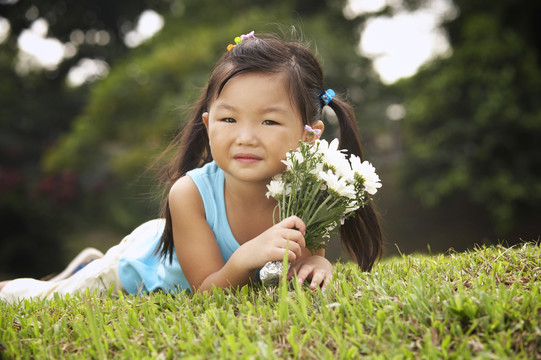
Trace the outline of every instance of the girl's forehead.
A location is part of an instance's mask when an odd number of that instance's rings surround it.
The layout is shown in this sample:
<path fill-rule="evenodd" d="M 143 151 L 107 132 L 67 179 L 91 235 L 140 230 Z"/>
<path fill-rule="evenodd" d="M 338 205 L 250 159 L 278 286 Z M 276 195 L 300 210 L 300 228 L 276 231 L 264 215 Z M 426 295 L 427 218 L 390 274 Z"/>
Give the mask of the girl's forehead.
<path fill-rule="evenodd" d="M 236 87 L 234 88 L 245 87 L 249 87 L 261 85 L 263 83 L 267 85 L 263 88 L 282 88 L 282 90 L 286 90 L 286 75 L 282 72 L 274 73 L 270 73 L 250 72 L 248 73 L 243 73 L 236 75 L 228 80 L 224 85 L 222 89 L 222 94 L 227 88 Z"/>
<path fill-rule="evenodd" d="M 211 103 L 211 105 L 227 103 L 248 103 L 255 106 L 256 105 L 269 106 L 269 104 L 284 106 L 290 108 L 295 111 L 297 110 L 293 103 L 291 102 L 286 75 L 283 73 L 244 73 L 235 76 L 228 80 L 224 85 L 221 92 L 217 95 Z"/>

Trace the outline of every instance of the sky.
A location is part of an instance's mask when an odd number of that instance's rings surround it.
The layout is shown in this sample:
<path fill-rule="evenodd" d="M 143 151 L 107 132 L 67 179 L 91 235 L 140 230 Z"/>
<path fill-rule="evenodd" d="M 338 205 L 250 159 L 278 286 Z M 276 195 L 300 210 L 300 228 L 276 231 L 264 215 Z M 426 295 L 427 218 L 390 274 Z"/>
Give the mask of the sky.
<path fill-rule="evenodd" d="M 344 15 L 348 18 L 354 17 L 360 14 L 377 12 L 389 4 L 394 10 L 394 16 L 380 16 L 369 19 L 362 30 L 359 46 L 359 53 L 372 59 L 374 68 L 384 83 L 391 84 L 401 78 L 414 75 L 422 64 L 438 56 L 449 54 L 451 50 L 445 34 L 439 27 L 442 20 L 457 15 L 450 0 L 432 0 L 427 2 L 427 6 L 414 12 L 409 12 L 400 7 L 401 0 L 350 0 L 344 11 Z M 79 43 L 92 41 L 104 45 L 109 42 L 109 35 L 104 31 L 73 32 L 70 41 L 65 44 L 56 39 L 47 37 L 48 25 L 46 21 L 31 13 L 32 7 L 26 15 L 35 18 L 30 28 L 21 33 L 18 40 L 20 51 L 16 69 L 21 74 L 27 73 L 37 66 L 52 70 L 64 59 L 75 55 Z M 134 29 L 125 34 L 124 41 L 128 47 L 136 47 L 163 28 L 163 17 L 151 10 L 146 10 L 140 16 Z M 68 85 L 78 86 L 84 83 L 107 75 L 109 68 L 104 61 L 93 59 L 83 59 L 68 73 Z M 0 44 L 9 32 L 9 21 L 0 17 Z"/>
<path fill-rule="evenodd" d="M 77 46 L 85 42 L 91 42 L 106 45 L 110 40 L 109 34 L 105 31 L 90 30 L 85 33 L 80 30 L 73 31 L 68 43 L 63 44 L 58 39 L 47 37 L 48 29 L 48 24 L 43 18 L 39 18 L 37 12 L 29 29 L 22 31 L 18 39 L 19 53 L 16 66 L 16 71 L 21 74 L 25 74 L 35 68 L 55 69 L 61 61 L 76 54 Z M 139 17 L 133 30 L 126 33 L 124 41 L 128 47 L 136 47 L 146 40 L 150 38 L 160 30 L 164 24 L 163 17 L 151 10 L 145 10 Z M 68 74 L 67 83 L 72 86 L 81 86 L 84 82 L 106 76 L 109 68 L 107 63 L 97 59 L 83 58 Z M 0 17 L 0 43 L 4 41 L 9 33 L 9 21 Z M 33 17 L 32 6 L 27 13 L 27 17 Z"/>
<path fill-rule="evenodd" d="M 401 6 L 401 0 L 350 0 L 348 6 L 343 10 L 346 18 L 356 16 L 360 14 L 377 12 L 389 4 L 394 10 L 394 16 L 380 16 L 369 19 L 362 30 L 359 52 L 373 60 L 373 66 L 385 84 L 391 84 L 401 78 L 412 76 L 418 71 L 419 67 L 435 57 L 448 55 L 451 49 L 445 33 L 439 26 L 443 20 L 456 16 L 456 12 L 450 0 L 436 0 L 428 1 L 425 7 L 413 12 L 406 11 Z"/>

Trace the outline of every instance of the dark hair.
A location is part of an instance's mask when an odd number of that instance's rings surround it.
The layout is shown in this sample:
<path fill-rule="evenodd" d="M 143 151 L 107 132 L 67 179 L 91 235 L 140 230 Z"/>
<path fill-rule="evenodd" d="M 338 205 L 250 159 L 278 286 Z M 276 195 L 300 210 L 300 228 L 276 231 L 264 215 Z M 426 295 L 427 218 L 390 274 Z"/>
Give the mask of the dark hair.
<path fill-rule="evenodd" d="M 291 101 L 298 109 L 304 124 L 310 124 L 322 119 L 322 102 L 320 97 L 323 87 L 323 71 L 315 56 L 304 46 L 297 42 L 284 41 L 271 36 L 257 37 L 244 40 L 230 51 L 225 52 L 217 62 L 199 99 L 194 106 L 192 115 L 186 127 L 175 139 L 172 145 L 178 147 L 177 154 L 162 174 L 167 190 L 171 187 L 177 180 L 191 170 L 212 161 L 207 132 L 202 119 L 202 114 L 208 111 L 211 102 L 217 98 L 228 81 L 239 74 L 248 73 L 282 73 L 286 75 L 288 92 Z M 372 203 L 357 211 L 355 216 L 350 217 L 340 229 L 343 244 L 356 260 L 362 270 L 369 271 L 377 258 L 381 255 L 382 236 L 378 218 Z M 362 158 L 362 150 L 356 121 L 352 108 L 344 102 L 335 98 L 329 104 L 338 118 L 340 129 L 340 147 Z M 165 229 L 156 252 L 171 262 L 174 252 L 174 246 L 172 230 L 172 220 L 167 196 L 163 208 L 163 215 L 166 220 Z"/>

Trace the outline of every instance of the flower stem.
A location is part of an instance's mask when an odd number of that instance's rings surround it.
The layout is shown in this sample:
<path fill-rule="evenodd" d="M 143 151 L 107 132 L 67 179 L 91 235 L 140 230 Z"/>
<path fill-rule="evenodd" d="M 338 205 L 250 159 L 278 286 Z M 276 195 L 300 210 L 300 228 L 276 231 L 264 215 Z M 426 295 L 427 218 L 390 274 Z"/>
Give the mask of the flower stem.
<path fill-rule="evenodd" d="M 310 226 L 315 220 L 316 219 L 318 214 L 332 198 L 332 196 L 328 196 L 320 205 L 307 222 L 306 225 L 306 227 Z M 338 199 L 334 202 L 336 203 L 338 200 Z"/>

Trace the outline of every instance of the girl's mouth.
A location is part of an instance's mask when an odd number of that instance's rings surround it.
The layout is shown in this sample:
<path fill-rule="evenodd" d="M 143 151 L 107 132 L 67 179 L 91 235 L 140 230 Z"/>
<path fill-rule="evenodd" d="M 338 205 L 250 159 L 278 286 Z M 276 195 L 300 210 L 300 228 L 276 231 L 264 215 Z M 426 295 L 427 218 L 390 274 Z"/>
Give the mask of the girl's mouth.
<path fill-rule="evenodd" d="M 234 154 L 234 159 L 242 163 L 250 164 L 253 163 L 260 161 L 261 159 L 260 157 L 252 154 L 244 153 L 240 153 L 235 155 Z"/>

